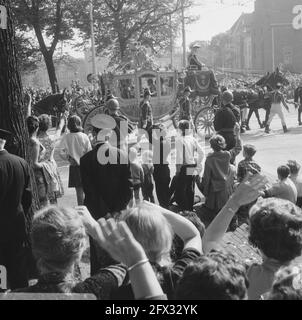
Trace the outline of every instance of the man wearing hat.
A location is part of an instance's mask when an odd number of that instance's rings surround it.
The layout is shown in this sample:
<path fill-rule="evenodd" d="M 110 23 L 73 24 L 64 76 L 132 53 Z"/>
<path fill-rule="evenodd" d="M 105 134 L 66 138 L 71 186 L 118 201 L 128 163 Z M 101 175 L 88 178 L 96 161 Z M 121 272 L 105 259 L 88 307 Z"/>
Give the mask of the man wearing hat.
<path fill-rule="evenodd" d="M 216 113 L 214 121 L 214 126 L 216 133 L 224 137 L 227 145 L 226 150 L 231 151 L 236 145 L 236 140 L 235 129 L 236 125 L 239 126 L 240 120 L 240 111 L 237 107 L 232 104 L 234 97 L 231 91 L 227 90 L 222 93 L 222 108 Z"/>
<path fill-rule="evenodd" d="M 300 83 L 298 87 L 295 91 L 294 98 L 295 106 L 298 110 L 298 120 L 299 126 L 302 126 L 302 121 L 301 117 L 302 113 L 302 81 L 300 81 Z"/>
<path fill-rule="evenodd" d="M 88 208 L 95 220 L 117 214 L 126 209 L 132 196 L 131 173 L 127 154 L 113 146 L 108 142 L 114 133 L 114 129 L 116 124 L 113 118 L 107 115 L 99 114 L 94 117 L 91 121 L 96 139 L 97 143 L 94 149 L 81 158 L 80 165 L 81 176 L 85 198 L 84 205 Z M 99 271 L 100 266 L 98 262 L 98 256 L 94 242 L 90 238 L 91 266 L 91 274 L 94 275 Z"/>
<path fill-rule="evenodd" d="M 179 121 L 183 120 L 192 121 L 192 109 L 190 99 L 190 94 L 193 92 L 189 86 L 187 86 L 184 91 L 183 96 L 180 100 L 179 104 L 180 106 L 180 110 Z"/>
<path fill-rule="evenodd" d="M 283 84 L 279 83 L 276 86 L 276 90 L 275 90 L 270 94 L 272 103 L 271 109 L 268 121 L 266 125 L 265 131 L 266 133 L 270 133 L 270 125 L 273 119 L 277 114 L 281 120 L 282 125 L 284 133 L 287 133 L 288 131 L 286 123 L 284 114 L 282 108 L 282 103 L 288 112 L 289 112 L 289 108 L 285 100 L 285 98 L 282 92 L 281 91 L 282 85 Z"/>
<path fill-rule="evenodd" d="M 122 115 L 119 113 L 120 107 L 119 103 L 117 99 L 118 98 L 113 98 L 108 101 L 106 105 L 107 107 L 107 114 L 113 118 L 116 124 L 114 128 L 114 132 L 116 133 L 117 141 L 116 147 L 124 151 L 127 151 L 127 139 L 128 135 L 132 133 L 134 130 L 133 126 L 130 124 L 130 120 L 126 117 Z"/>
<path fill-rule="evenodd" d="M 192 67 L 197 69 L 198 70 L 202 70 L 202 69 L 205 65 L 199 61 L 197 54 L 199 49 L 200 49 L 200 45 L 196 44 L 192 46 L 191 51 L 191 52 L 188 57 L 188 61 L 189 67 Z"/>
<path fill-rule="evenodd" d="M 152 94 L 149 89 L 145 89 L 144 92 L 144 99 L 140 104 L 140 129 L 143 129 L 149 133 L 152 128 L 153 124 L 153 111 L 152 106 L 150 102 Z"/>
<path fill-rule="evenodd" d="M 16 156 L 9 153 L 5 150 L 5 144 L 13 137 L 10 132 L 0 129 L 0 265 L 6 267 L 10 289 L 22 288 L 28 286 L 28 272 L 29 266 L 27 242 L 26 221 L 25 215 L 28 211 L 31 205 L 30 180 L 29 167 L 26 161 Z"/>

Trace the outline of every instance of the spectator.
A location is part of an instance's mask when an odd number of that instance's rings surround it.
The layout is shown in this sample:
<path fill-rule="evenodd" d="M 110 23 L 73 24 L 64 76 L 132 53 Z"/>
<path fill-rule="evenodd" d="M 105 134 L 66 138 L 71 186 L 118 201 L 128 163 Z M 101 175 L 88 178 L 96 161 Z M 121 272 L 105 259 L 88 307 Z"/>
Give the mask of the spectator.
<path fill-rule="evenodd" d="M 131 172 L 131 180 L 133 188 L 133 194 L 132 199 L 130 203 L 130 207 L 136 204 L 139 204 L 141 200 L 140 193 L 141 190 L 144 183 L 144 171 L 142 166 L 140 162 L 139 161 L 137 151 L 135 148 L 131 148 L 129 151 L 130 168 Z"/>
<path fill-rule="evenodd" d="M 9 153 L 5 148 L 6 144 L 12 140 L 13 136 L 10 132 L 0 129 L 0 265 L 5 267 L 7 271 L 8 283 L 10 288 L 14 289 L 19 287 L 28 285 L 29 267 L 28 242 L 28 227 L 26 219 L 29 215 L 29 210 L 31 206 L 30 177 L 29 167 L 25 160 Z M 0 290 L 7 289 L 0 286 Z"/>
<path fill-rule="evenodd" d="M 214 121 L 214 126 L 216 133 L 224 137 L 226 142 L 226 150 L 230 151 L 235 147 L 236 143 L 236 139 L 234 131 L 235 127 L 240 121 L 239 116 L 240 118 L 240 111 L 238 117 L 236 117 L 237 113 L 235 115 L 234 110 L 237 110 L 232 103 L 234 99 L 233 93 L 229 91 L 225 91 L 222 96 L 222 108 L 216 113 Z"/>
<path fill-rule="evenodd" d="M 243 153 L 244 159 L 238 165 L 237 177 L 237 181 L 240 183 L 245 179 L 248 173 L 252 174 L 256 174 L 261 173 L 261 167 L 255 162 L 253 158 L 255 155 L 257 151 L 254 145 L 244 145 L 243 149 Z"/>
<path fill-rule="evenodd" d="M 278 173 L 278 177 L 279 181 L 276 183 L 270 188 L 266 190 L 261 194 L 264 198 L 273 197 L 290 201 L 295 204 L 297 203 L 297 189 L 293 182 L 291 181 L 289 177 L 290 173 L 290 170 L 288 166 L 280 166 L 277 171 Z"/>
<path fill-rule="evenodd" d="M 247 292 L 249 283 L 247 278 L 245 266 L 241 263 L 231 254 L 226 254 L 214 251 L 192 263 L 186 268 L 178 284 L 176 294 L 176 299 L 181 300 L 247 300 Z"/>
<path fill-rule="evenodd" d="M 75 188 L 77 197 L 77 201 L 78 205 L 84 205 L 84 193 L 82 185 L 80 170 L 80 160 L 84 155 L 92 150 L 91 144 L 89 139 L 87 135 L 83 133 L 83 130 L 81 126 L 81 119 L 77 116 L 73 116 L 69 118 L 67 126 L 70 132 L 63 137 L 60 143 L 60 147 L 62 150 L 60 154 L 64 160 L 68 160 L 70 164 L 69 173 L 69 188 Z"/>
<path fill-rule="evenodd" d="M 149 264 L 143 249 L 134 239 L 128 228 L 122 223 L 117 225 L 112 221 L 108 222 L 102 221 L 101 226 L 93 219 L 85 207 L 78 207 L 77 211 L 54 207 L 48 207 L 36 214 L 33 222 L 32 237 L 33 251 L 35 255 L 40 272 L 38 283 L 30 287 L 16 290 L 15 292 L 34 293 L 92 293 L 99 299 L 108 299 L 112 290 L 123 283 L 128 268 L 135 296 L 138 299 L 162 296 L 162 291 Z M 125 265 L 114 265 L 98 271 L 96 275 L 82 282 L 76 282 L 72 277 L 75 264 L 79 262 L 85 247 L 86 231 L 95 238 L 96 242 L 108 250 L 117 260 L 121 259 Z M 114 229 L 109 236 L 108 231 L 112 226 Z"/>
<path fill-rule="evenodd" d="M 93 128 L 93 133 L 96 138 L 97 143 L 96 147 L 81 158 L 80 163 L 81 178 L 85 195 L 84 202 L 94 219 L 98 220 L 103 217 L 118 215 L 121 211 L 126 209 L 131 198 L 131 174 L 127 154 L 110 145 L 108 141 L 112 133 L 112 121 L 110 116 L 102 115 L 97 115 L 91 121 Z M 94 275 L 99 269 L 99 265 L 97 251 L 97 247 L 92 238 L 90 238 L 90 248 L 91 274 Z"/>
<path fill-rule="evenodd" d="M 176 157 L 177 161 L 176 168 L 177 181 L 176 185 L 175 196 L 176 201 L 181 211 L 193 211 L 194 200 L 195 192 L 195 176 L 200 174 L 202 170 L 203 161 L 204 157 L 204 152 L 197 140 L 192 134 L 192 129 L 189 121 L 185 120 L 181 120 L 179 124 L 180 136 L 176 140 Z M 195 158 L 195 154 L 197 154 L 197 161 Z"/>
<path fill-rule="evenodd" d="M 144 203 L 138 207 L 131 209 L 120 218 L 127 223 L 135 238 L 142 246 L 155 270 L 164 292 L 171 300 L 174 296 L 176 284 L 186 267 L 193 261 L 200 256 L 202 252 L 201 247 L 201 240 L 199 232 L 193 224 L 185 218 L 151 203 Z M 174 263 L 172 263 L 170 254 L 172 249 L 173 233 L 177 234 L 184 241 L 184 249 L 180 258 Z M 113 297 L 113 299 L 129 299 L 132 295 L 128 285 L 127 287 L 119 289 Z"/>
<path fill-rule="evenodd" d="M 154 167 L 152 163 L 153 153 L 150 151 L 145 151 L 142 156 L 143 163 L 142 166 L 144 174 L 144 181 L 142 185 L 142 191 L 144 200 L 149 202 L 156 203 L 155 202 L 153 194 L 154 188 L 153 179 Z"/>
<path fill-rule="evenodd" d="M 283 266 L 300 257 L 302 252 L 302 214 L 301 210 L 289 201 L 278 199 L 267 199 L 257 203 L 250 211 L 250 231 L 249 238 L 252 245 L 259 249 L 263 257 L 263 263 L 259 265 L 252 265 L 248 271 L 248 276 L 250 284 L 248 293 L 250 300 L 256 300 L 260 299 L 261 295 L 269 291 L 272 285 L 275 273 Z M 240 206 L 250 203 L 257 199 L 261 193 L 261 189 L 265 186 L 266 179 L 260 175 L 256 175 L 240 184 L 234 195 L 209 227 L 206 232 L 203 243 L 205 253 L 209 252 L 218 246 L 226 231 L 230 222 Z"/>
<path fill-rule="evenodd" d="M 236 171 L 234 166 L 230 162 L 234 154 L 238 154 L 241 149 L 241 143 L 238 132 L 236 139 L 236 144 L 234 149 L 230 151 L 224 151 L 226 145 L 224 137 L 218 135 L 213 137 L 210 141 L 210 145 L 214 152 L 209 154 L 206 160 L 203 178 L 196 181 L 199 189 L 206 198 L 204 206 L 207 209 L 211 212 L 213 217 L 218 214 L 218 213 L 224 206 L 234 190 L 235 179 Z"/>
<path fill-rule="evenodd" d="M 162 125 L 154 125 L 152 132 L 152 139 L 151 143 L 153 147 L 153 156 L 154 172 L 153 176 L 155 184 L 157 198 L 161 207 L 165 208 L 169 208 L 170 198 L 170 188 L 171 176 L 168 158 L 171 152 L 171 144 L 167 138 L 167 129 Z"/>
<path fill-rule="evenodd" d="M 263 300 L 302 300 L 302 274 L 301 265 L 291 264 L 291 265 L 280 269 L 276 274 L 274 281 L 273 286 L 271 290 L 268 294 L 263 297 Z"/>
<path fill-rule="evenodd" d="M 302 208 L 302 178 L 300 177 L 299 176 L 300 169 L 301 167 L 296 161 L 290 160 L 287 165 L 290 169 L 290 178 L 296 186 L 298 194 L 297 195 L 297 206 L 301 208 Z"/>

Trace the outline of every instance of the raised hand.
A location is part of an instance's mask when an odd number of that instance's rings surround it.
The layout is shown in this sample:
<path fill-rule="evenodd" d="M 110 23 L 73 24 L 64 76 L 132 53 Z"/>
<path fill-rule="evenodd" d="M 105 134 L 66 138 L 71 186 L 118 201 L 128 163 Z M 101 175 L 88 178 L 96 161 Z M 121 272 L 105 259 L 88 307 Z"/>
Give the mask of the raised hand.
<path fill-rule="evenodd" d="M 111 255 L 113 259 L 122 263 L 129 267 L 134 265 L 140 261 L 147 259 L 146 253 L 145 252 L 141 245 L 137 242 L 132 233 L 127 225 L 124 221 L 117 222 L 113 219 L 106 220 L 104 219 L 99 219 L 99 225 L 101 230 L 102 238 L 100 243 L 102 243 L 102 247 Z"/>
<path fill-rule="evenodd" d="M 244 181 L 240 184 L 233 195 L 231 199 L 233 203 L 235 203 L 239 207 L 250 204 L 259 198 L 265 188 L 268 181 L 266 177 L 260 174 L 253 175 L 249 174 L 248 174 Z"/>

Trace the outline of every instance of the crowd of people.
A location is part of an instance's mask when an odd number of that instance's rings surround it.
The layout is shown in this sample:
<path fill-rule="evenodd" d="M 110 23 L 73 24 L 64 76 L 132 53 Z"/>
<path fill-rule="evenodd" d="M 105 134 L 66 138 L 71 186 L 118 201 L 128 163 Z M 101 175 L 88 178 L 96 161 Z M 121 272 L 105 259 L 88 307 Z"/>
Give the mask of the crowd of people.
<path fill-rule="evenodd" d="M 261 165 L 256 161 L 257 148 L 253 145 L 243 145 L 240 132 L 240 111 L 233 103 L 234 97 L 228 89 L 221 96 L 222 107 L 215 115 L 214 125 L 216 133 L 210 140 L 211 152 L 206 155 L 193 124 L 189 98 L 192 88 L 186 87 L 180 106 L 181 115 L 176 136 L 170 137 L 165 126 L 154 121 L 151 100 L 152 93 L 148 88 L 144 92 L 144 98 L 140 105 L 140 119 L 136 142 L 129 147 L 129 136 L 134 130 L 129 120 L 120 114 L 119 102 L 112 95 L 106 103 L 106 113 L 97 115 L 91 120 L 92 136 L 88 137 L 83 131 L 81 119 L 77 115 L 62 114 L 54 135 L 50 134 L 51 122 L 49 115 L 29 116 L 26 121 L 29 137 L 28 162 L 9 153 L 5 148 L 13 141 L 13 134 L 0 128 L 0 265 L 7 267 L 9 287 L 7 293 L 69 293 L 92 294 L 99 300 L 248 300 L 302 300 L 302 181 L 299 163 L 292 159 L 277 168 L 278 181 L 272 185 L 262 173 Z M 262 263 L 248 266 L 233 255 L 220 248 L 225 234 L 249 223 L 249 243 L 262 255 Z M 54 155 L 56 151 L 69 165 L 69 188 L 75 188 L 77 200 L 73 208 L 58 207 L 58 199 L 64 196 L 64 189 Z M 83 280 L 78 269 L 89 239 L 90 277 Z M 33 186 L 36 186 L 41 209 L 30 220 Z M 29 284 L 32 259 L 34 259 L 36 284 Z M 204 201 L 195 196 L 197 188 L 204 197 Z M 244 160 L 238 163 L 237 157 L 243 151 Z M 296 104 L 302 105 L 299 93 Z M 196 201 L 201 209 L 196 212 Z M 67 132 L 62 131 L 67 125 Z"/>

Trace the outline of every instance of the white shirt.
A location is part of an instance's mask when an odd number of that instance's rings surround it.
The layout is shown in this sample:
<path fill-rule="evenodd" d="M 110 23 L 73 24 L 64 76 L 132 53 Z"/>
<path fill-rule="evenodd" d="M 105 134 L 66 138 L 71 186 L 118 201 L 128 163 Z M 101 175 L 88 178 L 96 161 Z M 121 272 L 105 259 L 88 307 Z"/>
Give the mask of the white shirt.
<path fill-rule="evenodd" d="M 63 136 L 61 140 L 60 145 L 59 147 L 65 151 L 65 153 L 76 161 L 79 166 L 80 164 L 80 159 L 87 153 L 92 150 L 91 144 L 89 139 L 87 135 L 81 132 L 77 132 L 79 133 L 69 133 Z"/>
<path fill-rule="evenodd" d="M 293 182 L 295 185 L 297 189 L 299 199 L 301 196 L 302 198 L 302 177 L 294 176 L 290 176 L 290 178 Z"/>
<path fill-rule="evenodd" d="M 197 165 L 197 170 L 201 171 L 202 169 L 202 164 L 205 154 L 201 146 L 198 142 L 196 138 L 191 135 L 186 135 L 188 136 L 181 136 L 176 139 L 176 165 L 180 166 L 185 165 Z M 195 154 L 197 156 L 197 160 L 195 156 Z"/>

